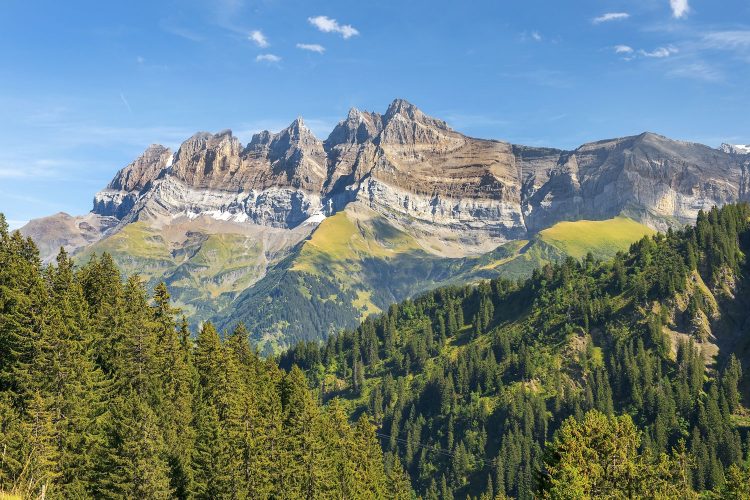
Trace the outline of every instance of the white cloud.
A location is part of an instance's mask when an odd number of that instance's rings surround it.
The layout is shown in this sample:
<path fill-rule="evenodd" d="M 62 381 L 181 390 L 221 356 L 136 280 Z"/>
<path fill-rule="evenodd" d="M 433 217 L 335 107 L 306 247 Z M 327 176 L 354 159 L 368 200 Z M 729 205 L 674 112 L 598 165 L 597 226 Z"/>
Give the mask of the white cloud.
<path fill-rule="evenodd" d="M 319 30 L 326 33 L 339 33 L 345 40 L 353 36 L 359 35 L 359 31 L 350 25 L 341 25 L 334 19 L 329 18 L 326 16 L 317 16 L 308 18 L 309 23 L 316 27 Z"/>
<path fill-rule="evenodd" d="M 297 42 L 296 47 L 302 50 L 304 50 L 314 52 L 321 54 L 325 53 L 325 49 L 326 48 L 321 45 L 317 44 L 310 44 L 298 43 Z"/>
<path fill-rule="evenodd" d="M 621 45 L 616 45 L 614 46 L 614 50 L 616 54 L 630 54 L 634 52 L 633 48 L 627 45 L 625 45 L 619 44 Z"/>
<path fill-rule="evenodd" d="M 629 19 L 630 14 L 623 12 L 614 12 L 612 13 L 606 13 L 593 19 L 593 24 L 598 24 L 606 22 Z"/>
<path fill-rule="evenodd" d="M 652 51 L 639 50 L 639 52 L 642 56 L 646 57 L 655 58 L 665 58 L 677 53 L 678 49 L 672 46 L 666 47 L 660 47 Z"/>
<path fill-rule="evenodd" d="M 259 30 L 254 30 L 249 34 L 248 38 L 255 43 L 258 47 L 262 48 L 266 48 L 270 45 L 267 39 L 263 33 Z"/>
<path fill-rule="evenodd" d="M 670 0 L 670 6 L 672 10 L 673 16 L 676 18 L 680 18 L 684 17 L 688 13 L 690 9 L 688 4 L 688 0 Z"/>
<path fill-rule="evenodd" d="M 281 57 L 278 56 L 273 54 L 261 54 L 256 57 L 256 62 L 260 62 L 277 63 L 281 61 Z"/>
<path fill-rule="evenodd" d="M 531 34 L 532 39 L 538 42 L 541 41 L 542 41 L 542 35 L 537 31 L 533 31 Z"/>

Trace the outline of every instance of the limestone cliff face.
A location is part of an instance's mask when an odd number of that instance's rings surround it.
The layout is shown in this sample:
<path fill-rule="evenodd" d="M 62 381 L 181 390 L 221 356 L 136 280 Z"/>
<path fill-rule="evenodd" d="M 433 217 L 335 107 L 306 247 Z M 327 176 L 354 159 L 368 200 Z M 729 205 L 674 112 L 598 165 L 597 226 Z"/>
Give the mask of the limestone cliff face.
<path fill-rule="evenodd" d="M 508 240 L 525 238 L 562 220 L 607 219 L 622 213 L 659 229 L 690 222 L 702 208 L 748 199 L 750 156 L 737 147 L 716 149 L 698 144 L 676 141 L 650 133 L 586 144 L 572 151 L 514 145 L 500 141 L 471 138 L 451 129 L 444 121 L 428 116 L 411 103 L 397 98 L 383 114 L 352 109 L 324 141 L 317 139 L 300 118 L 279 133 L 260 132 L 245 147 L 229 130 L 214 134 L 201 132 L 186 140 L 175 153 L 155 144 L 117 174 L 110 184 L 96 195 L 90 221 L 78 232 L 78 218 L 65 224 L 72 232 L 63 239 L 83 245 L 139 219 L 162 224 L 181 216 L 190 219 L 207 216 L 215 219 L 289 229 L 305 223 L 313 224 L 353 203 L 364 205 L 417 234 L 428 234 L 463 247 L 466 254 L 479 252 Z"/>
<path fill-rule="evenodd" d="M 322 144 L 304 124 L 300 118 L 276 135 L 266 131 L 256 135 L 245 148 L 229 129 L 216 134 L 198 133 L 185 141 L 174 155 L 161 146 L 152 146 L 135 162 L 121 171 L 108 187 L 97 195 L 93 211 L 98 214 L 115 216 L 124 224 L 139 220 L 162 220 L 178 216 L 195 217 L 207 215 L 220 219 L 279 227 L 294 227 L 322 209 L 320 196 L 326 176 L 326 155 Z"/>
<path fill-rule="evenodd" d="M 103 216 L 112 216 L 120 219 L 126 216 L 133 208 L 141 192 L 151 186 L 158 178 L 161 173 L 172 164 L 173 156 L 170 150 L 160 145 L 151 145 L 135 161 L 119 171 L 106 188 L 97 194 L 94 200 L 93 212 Z"/>
<path fill-rule="evenodd" d="M 694 221 L 699 210 L 747 199 L 742 161 L 733 155 L 699 144 L 671 140 L 653 133 L 645 133 L 637 136 L 588 144 L 574 151 L 562 153 L 558 162 L 550 171 L 548 180 L 527 197 L 524 218 L 529 232 L 536 232 L 562 220 L 587 219 L 605 219 L 623 213 L 659 229 Z"/>

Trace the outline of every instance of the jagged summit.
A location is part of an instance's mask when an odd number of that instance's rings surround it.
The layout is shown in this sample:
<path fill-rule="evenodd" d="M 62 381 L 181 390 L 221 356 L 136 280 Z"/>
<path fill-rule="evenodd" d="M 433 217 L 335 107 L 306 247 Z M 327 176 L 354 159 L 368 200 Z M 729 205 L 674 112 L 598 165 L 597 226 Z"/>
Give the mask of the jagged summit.
<path fill-rule="evenodd" d="M 383 117 L 383 130 L 379 138 L 381 143 L 419 149 L 432 149 L 436 147 L 442 150 L 459 148 L 465 141 L 465 136 L 452 130 L 445 121 L 425 115 L 421 110 L 414 105 L 402 99 L 396 99 L 391 104 Z"/>
<path fill-rule="evenodd" d="M 327 148 L 331 148 L 338 145 L 349 144 L 362 144 L 375 138 L 382 130 L 382 115 L 375 113 L 361 111 L 356 108 L 351 108 L 348 113 L 347 118 L 338 123 L 325 142 Z"/>
<path fill-rule="evenodd" d="M 161 172 L 166 168 L 171 165 L 172 157 L 172 153 L 170 149 L 158 144 L 152 144 L 133 162 L 119 171 L 106 188 L 111 189 L 129 191 L 135 191 L 143 189 L 148 183 L 156 179 Z"/>
<path fill-rule="evenodd" d="M 250 142 L 248 143 L 247 150 L 251 150 L 270 146 L 273 143 L 278 143 L 283 140 L 286 144 L 316 144 L 321 142 L 305 124 L 302 117 L 298 117 L 287 127 L 276 133 L 265 130 L 253 135 Z"/>

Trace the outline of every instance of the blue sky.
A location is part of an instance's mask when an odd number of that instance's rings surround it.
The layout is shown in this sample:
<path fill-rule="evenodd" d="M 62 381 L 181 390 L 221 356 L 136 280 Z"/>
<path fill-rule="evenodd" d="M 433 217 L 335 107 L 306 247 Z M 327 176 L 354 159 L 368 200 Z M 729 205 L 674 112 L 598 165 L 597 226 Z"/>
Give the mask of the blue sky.
<path fill-rule="evenodd" d="M 376 2 L 291 0 L 53 1 L 3 0 L 0 17 L 0 210 L 16 226 L 29 219 L 61 211 L 77 214 L 90 210 L 92 195 L 147 146 L 155 142 L 174 147 L 197 130 L 216 131 L 230 127 L 246 143 L 255 130 L 279 130 L 300 114 L 322 139 L 351 106 L 382 112 L 393 98 L 403 97 L 469 135 L 528 144 L 572 148 L 588 141 L 649 131 L 716 146 L 723 141 L 750 144 L 750 4 L 747 0 L 596 0 L 380 1 Z"/>

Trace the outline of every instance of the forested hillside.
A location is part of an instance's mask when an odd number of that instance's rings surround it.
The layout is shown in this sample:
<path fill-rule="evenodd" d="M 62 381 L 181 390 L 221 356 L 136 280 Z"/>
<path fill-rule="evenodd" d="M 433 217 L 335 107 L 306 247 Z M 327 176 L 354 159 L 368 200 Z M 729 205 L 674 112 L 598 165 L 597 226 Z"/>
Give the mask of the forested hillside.
<path fill-rule="evenodd" d="M 12 235 L 0 214 L 0 497 L 10 493 L 26 498 L 385 498 L 411 498 L 410 486 L 399 461 L 385 461 L 371 421 L 365 416 L 351 425 L 343 407 L 334 402 L 323 408 L 312 395 L 301 370 L 281 371 L 273 361 L 261 359 L 249 344 L 247 331 L 241 326 L 221 339 L 214 327 L 207 323 L 194 338 L 170 304 L 166 286 L 157 287 L 153 297 L 148 296 L 139 277 L 132 277 L 122 284 L 120 272 L 107 254 L 77 269 L 63 251 L 54 266 L 42 268 L 35 245 L 15 231 Z"/>
<path fill-rule="evenodd" d="M 42 267 L 34 243 L 0 226 L 0 492 L 55 498 L 334 498 L 533 498 L 664 497 L 747 498 L 750 415 L 742 401 L 748 385 L 741 366 L 750 351 L 749 292 L 750 206 L 732 205 L 700 214 L 695 227 L 643 239 L 605 263 L 590 256 L 540 268 L 526 281 L 492 280 L 473 286 L 443 288 L 400 304 L 321 344 L 301 343 L 274 361 L 258 356 L 243 325 L 221 336 L 209 322 L 192 335 L 161 284 L 150 297 L 137 275 L 122 283 L 120 272 L 107 254 L 77 268 L 63 251 L 54 266 Z"/>
<path fill-rule="evenodd" d="M 695 227 L 644 238 L 605 263 L 590 257 L 542 267 L 527 281 L 492 280 L 476 286 L 444 288 L 391 307 L 386 314 L 365 320 L 358 328 L 329 338 L 326 344 L 301 343 L 280 357 L 282 368 L 302 367 L 325 400 L 343 396 L 351 415 L 372 414 L 385 452 L 397 455 L 412 478 L 415 490 L 426 498 L 503 497 L 596 498 L 609 495 L 687 498 L 706 491 L 725 498 L 747 498 L 750 481 L 747 470 L 749 417 L 741 395 L 748 385 L 740 370 L 750 344 L 750 267 L 744 255 L 750 250 L 750 208 L 743 203 L 700 213 Z"/>

